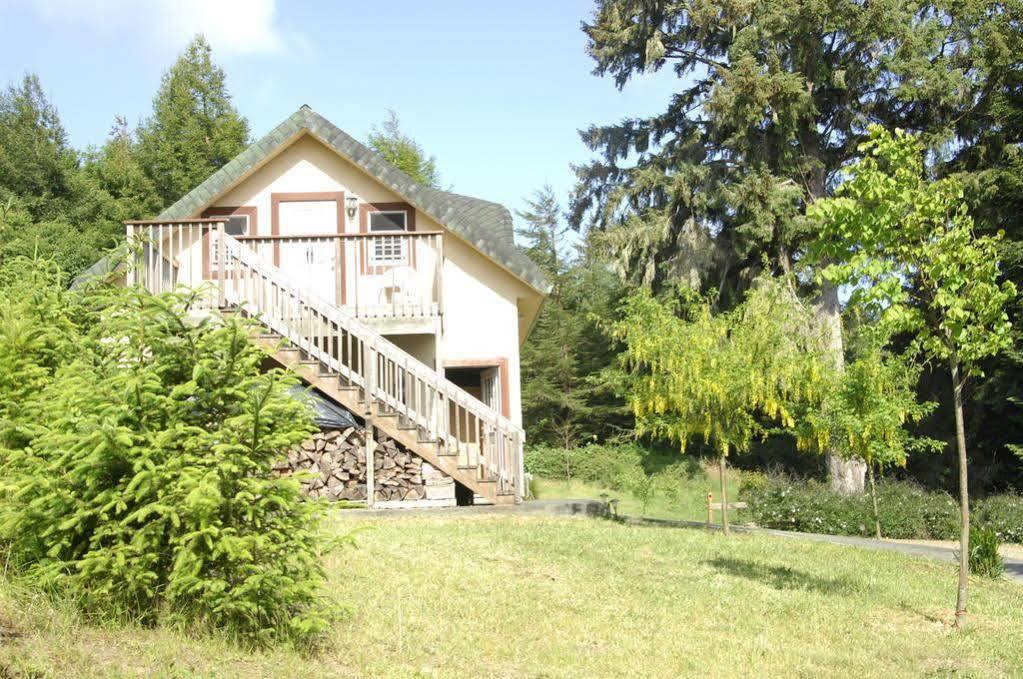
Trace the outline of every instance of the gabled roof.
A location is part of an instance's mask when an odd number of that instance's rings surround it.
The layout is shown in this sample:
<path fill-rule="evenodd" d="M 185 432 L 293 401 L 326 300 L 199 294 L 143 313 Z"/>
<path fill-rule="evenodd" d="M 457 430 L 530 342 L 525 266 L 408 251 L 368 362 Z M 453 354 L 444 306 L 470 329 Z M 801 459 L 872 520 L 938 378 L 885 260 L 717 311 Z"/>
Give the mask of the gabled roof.
<path fill-rule="evenodd" d="M 440 223 L 539 292 L 546 294 L 550 286 L 541 270 L 514 245 L 511 213 L 500 204 L 436 189 L 417 183 L 375 151 L 356 140 L 304 104 L 266 135 L 252 145 L 159 215 L 158 219 L 186 219 L 194 216 L 303 132 L 309 133 L 347 160 L 402 197 L 408 202 Z"/>

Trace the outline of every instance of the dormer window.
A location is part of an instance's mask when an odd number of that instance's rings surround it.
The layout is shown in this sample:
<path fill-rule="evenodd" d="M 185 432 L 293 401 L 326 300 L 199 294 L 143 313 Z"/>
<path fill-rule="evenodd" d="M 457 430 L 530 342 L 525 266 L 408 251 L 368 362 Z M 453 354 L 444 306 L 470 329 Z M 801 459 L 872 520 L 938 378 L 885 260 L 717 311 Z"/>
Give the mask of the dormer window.
<path fill-rule="evenodd" d="M 225 233 L 235 237 L 249 235 L 250 231 L 250 217 L 246 214 L 239 214 L 229 216 L 225 225 Z"/>
<path fill-rule="evenodd" d="M 383 211 L 371 212 L 369 215 L 369 229 L 371 232 L 394 231 L 407 231 L 407 214 L 405 210 L 399 211 Z"/>

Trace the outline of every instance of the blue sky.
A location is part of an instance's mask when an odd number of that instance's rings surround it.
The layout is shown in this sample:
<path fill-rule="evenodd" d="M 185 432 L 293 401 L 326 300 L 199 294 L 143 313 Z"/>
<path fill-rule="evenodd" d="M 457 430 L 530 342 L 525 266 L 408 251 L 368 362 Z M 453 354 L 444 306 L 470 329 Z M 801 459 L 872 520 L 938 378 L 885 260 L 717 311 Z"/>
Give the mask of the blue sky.
<path fill-rule="evenodd" d="M 276 2 L 272 0 L 148 0 L 142 3 L 125 0 L 0 0 L 0 82 L 9 83 L 28 71 L 36 72 L 57 107 L 75 147 L 102 143 L 117 113 L 134 124 L 147 114 L 161 75 L 193 33 L 203 31 L 213 45 L 215 59 L 225 70 L 236 103 L 257 138 L 305 102 L 360 140 L 394 108 L 404 128 L 437 158 L 445 187 L 520 208 L 524 197 L 548 181 L 564 200 L 575 179 L 569 166 L 591 157 L 577 133 L 588 125 L 663 110 L 673 87 L 670 73 L 647 75 L 618 92 L 611 80 L 594 76 L 579 23 L 594 11 L 588 0 L 525 0 L 506 4 L 465 0 L 410 1 Z"/>

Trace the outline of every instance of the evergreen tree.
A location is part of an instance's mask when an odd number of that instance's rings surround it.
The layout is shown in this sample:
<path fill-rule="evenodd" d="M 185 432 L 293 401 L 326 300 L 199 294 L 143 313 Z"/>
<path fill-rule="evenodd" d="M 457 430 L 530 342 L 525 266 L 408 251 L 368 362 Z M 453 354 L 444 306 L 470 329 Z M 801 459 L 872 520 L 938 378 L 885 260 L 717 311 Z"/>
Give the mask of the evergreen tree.
<path fill-rule="evenodd" d="M 164 204 L 169 205 L 195 187 L 241 152 L 248 145 L 249 129 L 247 121 L 235 109 L 228 91 L 224 71 L 213 63 L 209 43 L 200 35 L 191 41 L 172 67 L 164 74 L 160 88 L 153 101 L 153 113 L 139 129 L 139 159 Z"/>
<path fill-rule="evenodd" d="M 388 161 L 418 183 L 435 188 L 440 188 L 440 175 L 434 156 L 427 156 L 421 145 L 414 139 L 403 132 L 397 115 L 393 110 L 389 110 L 387 119 L 379 128 L 375 127 L 368 137 L 369 146 L 378 152 Z"/>
<path fill-rule="evenodd" d="M 138 145 L 127 125 L 127 120 L 121 116 L 117 116 L 106 143 L 97 150 L 91 150 L 85 154 L 83 170 L 97 188 L 106 192 L 115 203 L 113 219 L 119 222 L 130 219 L 142 219 L 154 217 L 161 209 L 162 203 L 153 183 L 146 174 L 139 160 Z"/>
<path fill-rule="evenodd" d="M 902 0 L 867 6 L 852 0 L 774 0 L 738 5 L 720 0 L 699 0 L 683 4 L 659 0 L 598 0 L 594 17 L 584 25 L 596 74 L 611 76 L 620 89 L 637 75 L 671 66 L 680 84 L 663 113 L 586 130 L 582 137 L 601 157 L 578 170 L 579 182 L 570 210 L 573 224 L 591 223 L 603 232 L 602 246 L 633 279 L 658 286 L 679 277 L 720 293 L 720 303 L 728 307 L 761 269 L 788 272 L 800 261 L 802 249 L 812 233 L 804 214 L 807 204 L 827 194 L 841 168 L 857 157 L 869 123 L 920 131 L 930 146 L 947 154 L 975 138 L 956 137 L 956 129 L 977 124 L 1014 70 L 1011 48 L 1020 26 L 1004 3 L 981 0 L 948 5 Z M 819 316 L 831 331 L 833 359 L 840 363 L 842 354 L 837 289 L 826 283 L 820 293 Z M 836 463 L 833 478 L 850 482 L 848 490 L 862 488 L 862 471 L 857 480 Z"/>
<path fill-rule="evenodd" d="M 68 140 L 56 109 L 45 95 L 38 77 L 34 74 L 26 74 L 19 85 L 10 85 L 0 96 L 0 202 L 15 204 L 26 211 L 31 219 L 52 219 L 65 213 L 73 200 L 73 176 L 77 167 L 77 157 Z"/>
<path fill-rule="evenodd" d="M 571 240 L 571 227 L 564 221 L 554 189 L 546 186 L 536 192 L 524 211 L 517 213 L 523 223 L 516 233 L 525 245 L 525 251 L 547 275 L 552 287 L 529 338 L 523 347 L 521 357 L 523 417 L 529 428 L 528 435 L 531 441 L 573 447 L 583 441 L 607 438 L 632 424 L 623 403 L 599 377 L 614 358 L 609 340 L 598 325 L 598 319 L 609 318 L 621 293 L 618 282 L 608 269 L 588 255 L 585 242 L 581 248 Z"/>

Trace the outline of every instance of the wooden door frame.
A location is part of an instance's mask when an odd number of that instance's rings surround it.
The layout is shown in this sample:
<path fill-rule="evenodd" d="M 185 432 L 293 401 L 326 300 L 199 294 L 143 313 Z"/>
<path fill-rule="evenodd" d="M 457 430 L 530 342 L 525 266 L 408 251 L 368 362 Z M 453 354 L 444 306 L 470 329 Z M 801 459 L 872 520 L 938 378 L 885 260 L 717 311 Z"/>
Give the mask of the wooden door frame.
<path fill-rule="evenodd" d="M 509 395 L 510 389 L 508 359 L 504 357 L 485 359 L 465 359 L 447 360 L 442 363 L 444 369 L 473 368 L 497 368 L 500 382 L 501 413 L 505 418 L 510 418 L 510 400 Z"/>

